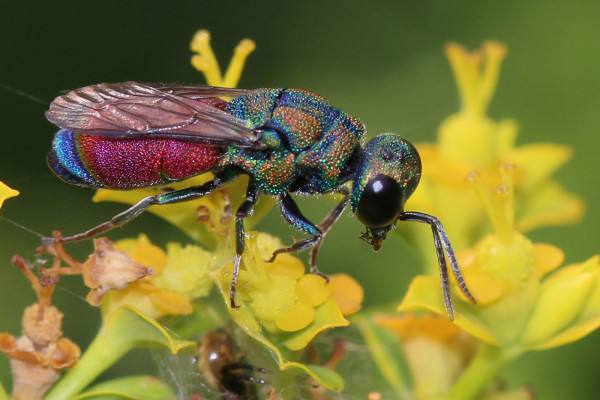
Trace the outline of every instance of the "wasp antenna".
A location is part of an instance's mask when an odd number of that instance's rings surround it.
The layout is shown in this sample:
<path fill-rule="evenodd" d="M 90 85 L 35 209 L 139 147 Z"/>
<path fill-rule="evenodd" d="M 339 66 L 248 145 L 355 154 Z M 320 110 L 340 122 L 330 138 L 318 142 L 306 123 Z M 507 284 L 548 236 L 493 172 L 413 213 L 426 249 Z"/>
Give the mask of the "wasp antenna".
<path fill-rule="evenodd" d="M 454 319 L 454 314 L 453 305 L 450 292 L 449 284 L 448 271 L 446 261 L 444 254 L 443 243 L 440 237 L 439 233 L 433 225 L 431 225 L 434 239 L 434 244 L 438 260 L 439 269 L 441 284 L 443 301 L 449 318 L 452 322 Z"/>
<path fill-rule="evenodd" d="M 450 262 L 451 268 L 461 291 L 473 304 L 477 302 L 470 292 L 465 282 L 457 262 L 455 254 L 449 239 L 444 229 L 442 224 L 437 217 L 427 214 L 415 212 L 404 212 L 400 215 L 399 220 L 406 221 L 414 221 L 429 224 L 432 230 L 440 272 L 443 298 L 446 310 L 450 319 L 453 320 L 454 315 L 452 301 L 450 295 L 447 266 L 444 253 L 446 253 Z"/>
<path fill-rule="evenodd" d="M 431 218 L 435 218 L 436 226 L 440 240 L 445 251 L 448 257 L 454 275 L 461 291 L 469 301 L 476 305 L 477 302 L 476 300 L 470 292 L 465 282 L 457 262 L 456 258 L 455 253 L 448 237 L 440 221 L 437 218 L 433 217 Z"/>

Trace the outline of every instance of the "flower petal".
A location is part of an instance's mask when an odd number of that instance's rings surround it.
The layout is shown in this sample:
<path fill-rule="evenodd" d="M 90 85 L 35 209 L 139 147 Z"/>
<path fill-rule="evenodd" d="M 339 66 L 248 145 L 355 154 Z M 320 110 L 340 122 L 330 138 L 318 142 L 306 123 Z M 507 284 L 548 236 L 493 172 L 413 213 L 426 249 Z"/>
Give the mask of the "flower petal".
<path fill-rule="evenodd" d="M 521 337 L 521 342 L 530 345 L 534 345 L 546 341 L 572 323 L 585 306 L 593 290 L 599 290 L 597 284 L 600 277 L 600 265 L 591 258 L 588 262 L 569 266 L 559 270 L 550 276 L 543 282 L 538 300 Z"/>
<path fill-rule="evenodd" d="M 544 276 L 549 272 L 559 267 L 564 261 L 564 252 L 559 248 L 549 244 L 539 243 L 533 245 L 534 261 L 536 267 L 539 273 L 540 278 Z"/>
<path fill-rule="evenodd" d="M 530 196 L 520 196 L 520 202 L 516 217 L 516 228 L 523 232 L 531 230 L 541 226 L 570 224 L 579 221 L 583 216 L 585 209 L 585 205 L 583 201 L 580 197 L 567 192 L 558 182 L 550 181 L 536 189 Z"/>
<path fill-rule="evenodd" d="M 150 300 L 155 308 L 164 315 L 187 315 L 193 313 L 193 307 L 187 298 L 177 293 L 165 290 L 158 290 L 150 294 Z"/>
<path fill-rule="evenodd" d="M 19 191 L 13 189 L 8 186 L 1 181 L 0 182 L 0 209 L 2 206 L 4 201 L 9 198 L 19 195 Z"/>
<path fill-rule="evenodd" d="M 311 324 L 299 331 L 292 333 L 289 338 L 283 341 L 283 344 L 291 350 L 300 350 L 307 346 L 316 335 L 321 332 L 334 327 L 349 326 L 349 321 L 344 318 L 338 307 L 336 302 L 331 298 L 315 309 L 316 312 L 315 317 Z"/>
<path fill-rule="evenodd" d="M 296 285 L 296 293 L 300 301 L 301 301 L 312 307 L 320 305 L 330 297 L 332 292 L 332 288 L 324 278 L 315 274 L 301 276 Z"/>
<path fill-rule="evenodd" d="M 410 285 L 407 293 L 402 302 L 398 307 L 398 311 L 404 312 L 409 311 L 430 311 L 439 315 L 446 315 L 446 311 L 442 300 L 438 277 L 420 275 L 414 278 Z M 498 345 L 499 341 L 492 331 L 483 323 L 478 315 L 477 306 L 455 301 L 455 318 L 454 323 L 463 330 L 481 340 L 494 345 Z"/>
<path fill-rule="evenodd" d="M 315 319 L 315 310 L 310 306 L 303 303 L 297 303 L 284 312 L 278 314 L 275 320 L 275 323 L 278 328 L 285 332 L 294 332 L 305 328 Z"/>
<path fill-rule="evenodd" d="M 340 274 L 331 275 L 329 285 L 331 288 L 331 296 L 337 303 L 343 315 L 348 315 L 356 312 L 360 310 L 364 297 L 364 291 L 360 284 L 347 274 L 340 273 Z"/>
<path fill-rule="evenodd" d="M 515 164 L 518 168 L 521 175 L 526 174 L 520 178 L 519 186 L 520 190 L 528 191 L 536 189 L 540 183 L 548 181 L 558 168 L 559 168 L 571 158 L 573 150 L 568 146 L 552 143 L 538 143 L 534 144 L 524 145 L 513 149 L 506 157 L 505 162 Z"/>
<path fill-rule="evenodd" d="M 586 275 L 591 273 L 596 275 L 596 279 L 590 293 L 575 320 L 572 321 L 566 329 L 550 338 L 534 345 L 532 348 L 539 350 L 560 346 L 577 340 L 585 336 L 600 326 L 600 275 L 598 272 L 600 269 L 600 256 L 594 256 L 582 264 L 574 265 L 564 268 L 570 270 L 569 274 L 576 272 Z"/>
<path fill-rule="evenodd" d="M 290 254 L 279 254 L 275 262 L 267 264 L 266 268 L 269 274 L 286 276 L 292 279 L 296 280 L 301 278 L 305 274 L 306 268 L 300 259 Z M 261 254 L 266 254 L 261 251 Z"/>
<path fill-rule="evenodd" d="M 151 243 L 146 234 L 140 234 L 138 238 L 124 239 L 115 243 L 116 246 L 129 254 L 133 260 L 143 265 L 152 267 L 157 275 L 162 273 L 163 269 L 166 267 L 168 258 L 166 253 L 159 247 Z"/>

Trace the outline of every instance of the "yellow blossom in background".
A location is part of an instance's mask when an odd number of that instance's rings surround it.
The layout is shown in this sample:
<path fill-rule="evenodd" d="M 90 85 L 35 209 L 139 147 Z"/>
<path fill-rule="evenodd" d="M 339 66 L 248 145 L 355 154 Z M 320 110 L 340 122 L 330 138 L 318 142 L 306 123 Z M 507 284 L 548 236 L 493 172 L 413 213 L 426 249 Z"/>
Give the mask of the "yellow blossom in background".
<path fill-rule="evenodd" d="M 562 186 L 552 178 L 552 174 L 571 157 L 572 151 L 568 146 L 551 143 L 539 143 L 520 146 L 515 145 L 518 128 L 517 122 L 509 119 L 494 122 L 486 113 L 499 77 L 501 63 L 507 53 L 506 46 L 497 42 L 485 42 L 479 51 L 469 52 L 459 44 L 453 43 L 446 45 L 445 50 L 456 79 L 462 104 L 460 112 L 446 118 L 439 127 L 437 143 L 424 143 L 416 145 L 422 159 L 423 169 L 420 185 L 407 203 L 406 210 L 418 210 L 435 215 L 442 221 L 455 248 L 464 248 L 472 245 L 487 229 L 484 212 L 478 200 L 465 181 L 468 174 L 475 170 L 480 171 L 480 180 L 489 186 L 498 185 L 501 181 L 497 166 L 507 163 L 515 164 L 518 168 L 515 177 L 515 225 L 522 232 L 541 226 L 572 223 L 580 219 L 583 214 L 584 206 L 580 198 L 566 192 Z M 430 233 L 406 223 L 400 230 L 411 232 L 405 236 L 417 245 L 429 260 L 428 266 L 433 274 L 436 266 L 434 253 L 430 251 Z"/>
<path fill-rule="evenodd" d="M 493 345 L 518 344 L 524 348 L 548 348 L 552 342 L 558 346 L 556 335 L 566 335 L 574 341 L 600 325 L 600 268 L 597 255 L 584 263 L 568 266 L 551 273 L 563 263 L 564 256 L 561 250 L 548 244 L 534 244 L 514 228 L 512 170 L 508 167 L 504 172 L 505 182 L 488 193 L 476 176 L 471 179 L 497 232 L 483 237 L 473 248 L 457 252 L 457 257 L 468 285 L 479 304 L 473 305 L 465 299 L 457 303 L 457 325 L 478 338 Z M 443 303 L 437 287 L 438 283 L 434 277 L 420 276 L 415 278 L 400 308 L 401 311 L 426 309 L 440 314 L 444 313 Z"/>
<path fill-rule="evenodd" d="M 11 188 L 5 184 L 1 181 L 0 182 L 0 210 L 6 198 L 7 199 L 19 195 L 18 191 Z"/>
<path fill-rule="evenodd" d="M 455 393 L 455 386 L 471 365 L 480 351 L 481 345 L 477 339 L 461 329 L 444 315 L 438 315 L 430 313 L 419 315 L 412 313 L 406 313 L 400 316 L 385 314 L 375 314 L 371 319 L 373 323 L 394 332 L 398 337 L 403 359 L 410 374 L 410 389 L 397 392 L 403 397 L 426 400 L 431 399 L 451 399 L 464 400 L 473 397 L 463 393 Z M 488 384 L 474 397 L 480 400 L 531 400 L 535 398 L 533 391 L 527 386 L 509 390 L 503 382 L 483 382 Z M 376 360 L 378 367 L 383 371 L 390 372 L 390 366 L 380 360 Z M 370 340 L 369 344 L 372 349 L 376 343 Z M 481 375 L 486 376 L 487 371 L 481 369 Z M 488 379 L 493 377 L 488 375 Z"/>
<path fill-rule="evenodd" d="M 479 304 L 471 304 L 466 298 L 456 302 L 455 322 L 458 327 L 483 342 L 474 360 L 452 389 L 448 398 L 470 398 L 483 388 L 477 385 L 488 372 L 481 368 L 493 369 L 493 373 L 506 363 L 512 361 L 527 350 L 551 348 L 577 340 L 600 327 L 600 257 L 596 255 L 582 263 L 570 265 L 557 270 L 565 258 L 560 249 L 546 244 L 535 244 L 515 229 L 513 202 L 514 198 L 513 168 L 507 165 L 499 171 L 504 183 L 488 191 L 476 174 L 471 175 L 470 183 L 474 188 L 495 229 L 495 233 L 484 237 L 471 249 L 459 251 L 457 255 L 465 280 Z M 398 311 L 430 311 L 440 315 L 446 314 L 438 286 L 438 278 L 431 276 L 418 276 L 413 281 Z M 455 293 L 459 292 L 454 282 Z"/>
<path fill-rule="evenodd" d="M 429 313 L 419 317 L 411 313 L 407 313 L 401 316 L 395 316 L 383 314 L 376 314 L 373 318 L 374 323 L 392 330 L 399 336 L 403 354 L 411 375 L 412 389 L 416 399 L 429 399 L 442 398 L 460 375 L 473 356 L 478 342 L 445 317 Z"/>

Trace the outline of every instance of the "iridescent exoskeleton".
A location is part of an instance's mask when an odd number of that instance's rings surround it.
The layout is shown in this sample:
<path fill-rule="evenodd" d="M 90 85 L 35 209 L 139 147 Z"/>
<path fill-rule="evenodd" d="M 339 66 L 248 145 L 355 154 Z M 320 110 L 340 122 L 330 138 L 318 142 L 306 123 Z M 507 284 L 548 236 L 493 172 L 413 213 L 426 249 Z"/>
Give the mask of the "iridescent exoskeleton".
<path fill-rule="evenodd" d="M 210 171 L 215 178 L 205 184 L 147 197 L 109 221 L 90 230 L 64 239 L 70 241 L 88 238 L 129 221 L 153 204 L 167 204 L 195 199 L 206 195 L 243 173 L 250 177 L 245 199 L 236 211 L 236 253 L 231 291 L 231 305 L 235 306 L 234 297 L 241 256 L 244 250 L 244 219 L 252 214 L 254 205 L 262 193 L 276 197 L 283 217 L 291 226 L 311 236 L 274 252 L 271 261 L 280 253 L 311 249 L 311 272 L 322 275 L 316 267 L 316 255 L 326 234 L 348 205 L 367 230 L 360 237 L 377 250 L 397 221 L 417 221 L 431 225 L 441 274 L 443 298 L 449 317 L 453 318 L 445 252 L 462 293 L 474 301 L 464 282 L 449 240 L 439 220 L 432 215 L 404 211 L 405 202 L 417 187 L 421 172 L 421 161 L 415 148 L 407 141 L 394 134 L 381 134 L 362 145 L 366 129 L 360 120 L 333 106 L 320 95 L 297 89 L 235 89 L 189 85 L 126 82 L 113 84 L 100 84 L 77 89 L 55 99 L 45 117 L 62 129 L 56 134 L 48 161 L 51 168 L 62 179 L 75 185 L 122 190 L 166 184 Z M 308 196 L 340 192 L 345 198 L 317 225 L 304 217 L 290 194 Z"/>

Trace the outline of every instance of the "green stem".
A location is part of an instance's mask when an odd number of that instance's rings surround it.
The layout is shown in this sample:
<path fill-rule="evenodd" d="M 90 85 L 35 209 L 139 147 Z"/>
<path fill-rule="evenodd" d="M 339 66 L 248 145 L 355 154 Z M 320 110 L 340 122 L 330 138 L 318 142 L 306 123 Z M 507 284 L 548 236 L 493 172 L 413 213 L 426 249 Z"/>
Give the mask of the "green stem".
<path fill-rule="evenodd" d="M 407 380 L 398 361 L 385 347 L 385 340 L 381 338 L 374 326 L 366 318 L 359 314 L 352 317 L 353 324 L 358 327 L 370 351 L 372 357 L 379 370 L 386 380 L 399 396 L 404 396 L 408 391 L 408 387 Z"/>
<path fill-rule="evenodd" d="M 74 397 L 89 385 L 93 380 L 117 361 L 128 351 L 134 346 L 134 342 L 121 341 L 117 335 L 114 334 L 119 332 L 107 326 L 102 328 L 99 333 L 82 356 L 74 368 L 67 373 L 52 389 L 44 398 L 44 400 L 57 400 L 70 399 Z"/>
<path fill-rule="evenodd" d="M 497 347 L 482 343 L 475 357 L 461 376 L 448 393 L 447 400 L 465 400 L 474 399 L 489 383 L 495 377 L 502 368 L 516 359 L 523 353 L 522 349 L 514 347 Z"/>
<path fill-rule="evenodd" d="M 95 378 L 112 365 L 131 349 L 139 347 L 157 347 L 168 348 L 174 355 L 182 349 L 197 346 L 194 342 L 183 340 L 173 337 L 153 319 L 131 307 L 121 307 L 107 317 L 98 334 L 73 369 L 67 373 L 47 395 L 44 400 L 60 400 L 73 398 L 89 385 Z"/>
<path fill-rule="evenodd" d="M 0 400 L 9 400 L 10 398 L 3 385 L 0 382 Z"/>

